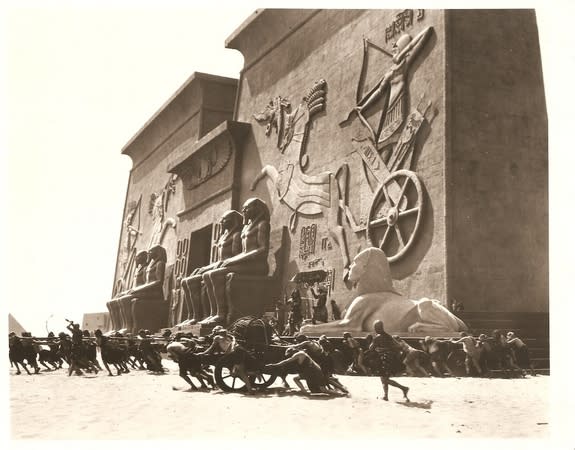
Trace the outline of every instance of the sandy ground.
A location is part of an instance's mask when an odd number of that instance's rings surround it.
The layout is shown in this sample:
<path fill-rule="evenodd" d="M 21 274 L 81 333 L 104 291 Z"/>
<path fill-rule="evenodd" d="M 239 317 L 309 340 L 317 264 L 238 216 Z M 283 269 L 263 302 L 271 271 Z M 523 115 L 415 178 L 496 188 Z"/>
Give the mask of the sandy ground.
<path fill-rule="evenodd" d="M 187 384 L 178 376 L 174 362 L 166 361 L 170 371 L 164 375 L 153 375 L 143 371 L 136 371 L 117 377 L 110 377 L 101 372 L 97 375 L 67 377 L 65 370 L 43 372 L 34 376 L 9 374 L 12 439 L 137 439 L 258 438 L 352 439 L 360 436 L 364 438 L 457 438 L 462 437 L 485 438 L 545 438 L 549 435 L 548 376 L 528 377 L 524 379 L 422 378 L 397 377 L 398 381 L 410 387 L 410 403 L 404 402 L 400 391 L 390 388 L 390 402 L 381 401 L 382 392 L 378 378 L 340 376 L 341 380 L 351 392 L 351 397 L 304 396 L 295 391 L 286 391 L 278 381 L 265 393 L 253 396 L 215 391 L 186 392 Z"/>

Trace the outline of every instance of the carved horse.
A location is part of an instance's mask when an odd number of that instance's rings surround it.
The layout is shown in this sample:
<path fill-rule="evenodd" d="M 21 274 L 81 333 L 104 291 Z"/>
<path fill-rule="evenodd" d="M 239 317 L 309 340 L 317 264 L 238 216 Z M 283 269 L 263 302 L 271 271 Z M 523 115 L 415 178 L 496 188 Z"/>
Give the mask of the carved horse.
<path fill-rule="evenodd" d="M 266 134 L 269 136 L 274 128 L 278 134 L 277 147 L 284 156 L 280 166 L 265 165 L 252 183 L 250 189 L 254 190 L 259 182 L 266 177 L 272 180 L 278 199 L 293 211 L 289 219 L 290 231 L 295 232 L 297 215 L 312 216 L 321 214 L 327 209 L 329 234 L 340 247 L 344 270 L 343 277 L 347 278 L 347 272 L 350 262 L 342 219 L 342 212 L 346 213 L 347 199 L 348 167 L 346 163 L 339 167 L 335 174 L 328 172 L 311 175 L 303 173 L 309 161 L 305 151 L 310 122 L 313 116 L 325 108 L 326 81 L 322 79 L 316 83 L 292 113 L 288 102 L 280 96 L 269 102 L 264 111 L 253 116 L 259 122 L 267 123 Z"/>

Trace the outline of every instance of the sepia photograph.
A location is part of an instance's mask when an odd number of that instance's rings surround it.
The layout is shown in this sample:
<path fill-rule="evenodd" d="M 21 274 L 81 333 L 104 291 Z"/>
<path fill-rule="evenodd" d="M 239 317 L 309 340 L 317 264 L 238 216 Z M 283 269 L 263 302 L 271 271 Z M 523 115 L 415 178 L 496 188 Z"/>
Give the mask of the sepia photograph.
<path fill-rule="evenodd" d="M 575 400 L 571 386 L 570 320 L 574 312 L 568 294 L 573 280 L 571 210 L 573 153 L 570 148 L 572 89 L 575 66 L 574 6 L 566 1 L 456 3 L 452 2 L 343 2 L 292 3 L 148 1 L 9 1 L 0 10 L 1 191 L 7 210 L 2 216 L 2 295 L 7 328 L 4 441 L 9 448 L 80 446 L 170 445 L 170 441 L 249 448 L 371 445 L 442 448 L 575 448 Z"/>

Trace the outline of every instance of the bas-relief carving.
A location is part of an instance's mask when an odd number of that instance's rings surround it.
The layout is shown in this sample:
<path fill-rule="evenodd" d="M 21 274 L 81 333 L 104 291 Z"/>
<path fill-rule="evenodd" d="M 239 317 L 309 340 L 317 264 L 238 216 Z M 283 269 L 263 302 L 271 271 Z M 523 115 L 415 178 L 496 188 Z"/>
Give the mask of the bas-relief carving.
<path fill-rule="evenodd" d="M 394 44 L 391 53 L 364 39 L 364 56 L 357 89 L 357 105 L 340 125 L 344 125 L 356 115 L 369 134 L 366 138 L 352 138 L 352 145 L 356 153 L 361 157 L 365 177 L 374 194 L 367 217 L 362 217 L 358 223 L 350 222 L 355 233 L 366 229 L 366 237 L 370 245 L 382 248 L 388 256 L 390 262 L 398 260 L 405 255 L 414 243 L 421 223 L 423 207 L 423 190 L 417 174 L 411 171 L 415 142 L 418 133 L 426 119 L 425 115 L 431 105 L 430 101 L 425 104 L 423 95 L 415 109 L 407 114 L 408 88 L 408 75 L 410 66 L 433 32 L 433 27 L 427 27 L 413 39 L 407 34 L 403 34 Z M 369 50 L 372 47 L 392 58 L 391 67 L 385 70 L 384 75 L 364 96 L 360 96 Z M 377 128 L 372 125 L 363 114 L 379 104 L 381 108 Z M 398 15 L 396 19 L 408 20 L 402 24 L 413 24 L 413 11 L 407 10 Z M 372 186 L 370 182 L 371 178 L 375 179 L 376 185 Z"/>
<path fill-rule="evenodd" d="M 305 260 L 311 255 L 315 254 L 316 239 L 317 233 L 317 224 L 311 224 L 313 225 L 301 227 L 300 234 L 300 242 L 299 259 Z"/>
<path fill-rule="evenodd" d="M 172 275 L 172 281 L 173 289 L 171 290 L 170 309 L 168 325 L 173 326 L 182 321 L 182 318 L 186 309 L 186 304 L 182 284 L 182 279 L 186 276 L 189 253 L 189 238 L 185 238 L 177 241 L 176 246 L 176 258 Z"/>
<path fill-rule="evenodd" d="M 186 168 L 184 173 L 184 177 L 186 181 L 186 188 L 191 190 L 195 188 L 220 172 L 227 164 L 231 158 L 232 152 L 232 144 L 227 140 L 222 140 L 216 145 L 211 146 L 202 149 L 192 156 L 190 163 Z"/>
<path fill-rule="evenodd" d="M 368 40 L 364 44 L 364 58 L 360 74 L 357 93 L 358 98 L 356 107 L 352 110 L 342 124 L 346 123 L 356 115 L 369 132 L 370 136 L 379 149 L 397 139 L 397 132 L 403 124 L 407 114 L 406 108 L 408 81 L 408 73 L 411 65 L 433 32 L 433 27 L 427 27 L 414 38 L 407 34 L 402 35 L 393 45 L 391 54 L 374 44 L 370 45 Z M 365 70 L 370 46 L 384 52 L 391 58 L 392 63 L 379 80 L 363 97 L 359 98 L 362 82 L 365 77 Z M 377 103 L 383 99 L 383 105 L 380 112 L 377 127 L 373 126 L 362 114 Z"/>
<path fill-rule="evenodd" d="M 298 107 L 291 113 L 291 104 L 279 96 L 267 105 L 263 112 L 254 116 L 257 121 L 266 124 L 266 135 L 270 135 L 273 129 L 278 133 L 277 147 L 284 157 L 280 166 L 265 165 L 251 184 L 252 191 L 261 180 L 267 177 L 271 179 L 278 199 L 293 211 L 289 219 L 290 231 L 294 233 L 298 215 L 312 216 L 322 214 L 327 209 L 329 231 L 340 248 L 344 268 L 348 268 L 349 262 L 347 244 L 340 214 L 347 204 L 348 165 L 344 163 L 335 173 L 327 172 L 311 175 L 306 174 L 302 171 L 307 167 L 310 158 L 304 153 L 311 119 L 316 113 L 324 109 L 327 84 L 325 80 L 319 80 L 310 90 Z M 344 279 L 347 273 L 344 269 Z"/>
<path fill-rule="evenodd" d="M 121 249 L 120 262 L 122 268 L 120 277 L 117 280 L 114 287 L 113 297 L 128 288 L 129 282 L 132 278 L 135 265 L 136 255 L 137 249 L 136 244 L 141 233 L 140 229 L 141 219 L 141 195 L 137 201 L 132 201 L 128 203 L 126 218 L 123 223 L 125 232 L 124 239 L 124 244 Z"/>
<path fill-rule="evenodd" d="M 177 227 L 175 219 L 165 217 L 170 199 L 174 193 L 175 195 L 177 175 L 171 175 L 168 181 L 159 193 L 153 192 L 150 196 L 148 206 L 148 212 L 152 217 L 152 232 L 148 248 L 161 244 L 168 229 Z"/>
<path fill-rule="evenodd" d="M 413 20 L 415 15 L 417 21 L 423 20 L 424 16 L 424 9 L 418 9 L 414 11 L 409 9 L 405 9 L 396 15 L 392 23 L 385 27 L 385 41 L 386 43 L 391 40 L 397 35 L 401 34 L 407 29 L 413 26 L 414 21 Z"/>
<path fill-rule="evenodd" d="M 426 298 L 415 300 L 408 299 L 395 290 L 387 258 L 384 252 L 377 248 L 368 248 L 359 253 L 355 258 L 350 268 L 349 280 L 357 286 L 357 296 L 347 309 L 344 318 L 340 321 L 317 325 L 309 325 L 302 327 L 301 332 L 327 333 L 347 331 L 354 332 L 370 331 L 372 325 L 375 320 L 382 320 L 388 332 L 408 332 L 421 333 L 454 332 L 463 331 L 467 329 L 465 324 L 437 301 Z"/>

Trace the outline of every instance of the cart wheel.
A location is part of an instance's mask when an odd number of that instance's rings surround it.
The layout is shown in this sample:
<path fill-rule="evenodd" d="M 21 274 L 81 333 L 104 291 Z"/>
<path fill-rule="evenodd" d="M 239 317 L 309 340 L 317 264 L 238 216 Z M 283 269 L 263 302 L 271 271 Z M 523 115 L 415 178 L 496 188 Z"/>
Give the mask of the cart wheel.
<path fill-rule="evenodd" d="M 270 386 L 276 381 L 277 377 L 276 375 L 263 373 L 259 379 L 254 375 L 249 376 L 250 381 L 253 387 L 257 389 L 261 389 L 266 388 Z"/>
<path fill-rule="evenodd" d="M 244 391 L 246 388 L 245 384 L 241 378 L 236 376 L 232 374 L 231 368 L 226 366 L 222 364 L 217 364 L 214 368 L 214 377 L 217 385 L 222 391 L 229 392 L 237 392 Z"/>
<path fill-rule="evenodd" d="M 406 170 L 399 170 L 394 172 L 378 187 L 371 205 L 367 223 L 366 235 L 370 244 L 383 250 L 388 258 L 389 262 L 397 261 L 404 255 L 413 244 L 421 222 L 423 207 L 423 192 L 421 184 L 417 176 L 414 172 Z M 397 189 L 389 190 L 392 185 Z"/>

